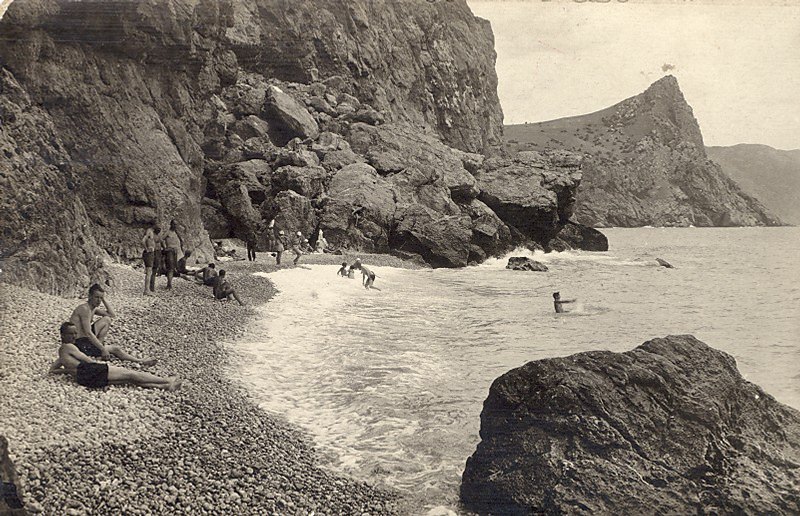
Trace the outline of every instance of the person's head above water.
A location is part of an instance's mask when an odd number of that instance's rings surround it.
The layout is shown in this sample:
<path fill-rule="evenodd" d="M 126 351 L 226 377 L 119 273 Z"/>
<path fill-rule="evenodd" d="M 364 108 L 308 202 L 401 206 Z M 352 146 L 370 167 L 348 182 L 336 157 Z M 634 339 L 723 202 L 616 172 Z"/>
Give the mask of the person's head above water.
<path fill-rule="evenodd" d="M 558 292 L 554 292 L 553 294 L 553 298 L 558 299 L 560 297 L 560 293 Z"/>

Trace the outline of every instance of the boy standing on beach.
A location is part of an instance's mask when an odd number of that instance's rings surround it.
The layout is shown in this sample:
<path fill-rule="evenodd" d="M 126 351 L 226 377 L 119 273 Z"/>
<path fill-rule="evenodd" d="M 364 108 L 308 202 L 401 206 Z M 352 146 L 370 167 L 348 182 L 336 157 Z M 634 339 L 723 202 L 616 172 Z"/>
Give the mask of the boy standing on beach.
<path fill-rule="evenodd" d="M 128 354 L 117 345 L 105 346 L 104 341 L 115 315 L 113 310 L 104 296 L 104 291 L 99 284 L 95 284 L 90 287 L 88 301 L 77 307 L 73 312 L 70 318 L 71 324 L 77 328 L 77 338 L 73 344 L 84 354 L 93 357 L 100 357 L 107 361 L 111 354 L 121 359 L 139 363 L 143 365 L 151 365 L 156 363 L 156 359 L 141 359 Z M 93 321 L 95 315 L 101 316 L 97 321 Z M 102 303 L 105 308 L 99 308 Z"/>
<path fill-rule="evenodd" d="M 98 362 L 81 351 L 74 343 L 79 329 L 71 322 L 64 322 L 60 328 L 61 346 L 58 351 L 59 358 L 51 365 L 49 372 L 55 374 L 69 374 L 73 376 L 78 384 L 90 388 L 103 388 L 110 384 L 131 384 L 147 388 L 158 388 L 173 391 L 181 387 L 182 381 L 176 377 L 164 378 L 148 373 L 131 370 Z"/>

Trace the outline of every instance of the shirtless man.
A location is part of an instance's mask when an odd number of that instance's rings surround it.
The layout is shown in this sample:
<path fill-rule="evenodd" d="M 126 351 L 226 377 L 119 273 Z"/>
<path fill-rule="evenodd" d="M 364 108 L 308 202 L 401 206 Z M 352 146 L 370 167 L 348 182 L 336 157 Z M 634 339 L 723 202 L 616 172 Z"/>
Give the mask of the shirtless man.
<path fill-rule="evenodd" d="M 297 232 L 291 243 L 292 249 L 295 255 L 293 262 L 296 266 L 297 265 L 302 254 L 301 248 L 303 247 L 304 242 L 304 238 L 301 231 L 297 231 Z"/>
<path fill-rule="evenodd" d="M 562 305 L 566 303 L 572 303 L 576 302 L 576 299 L 566 300 L 561 300 L 559 292 L 553 292 L 555 313 L 563 313 L 566 311 Z"/>
<path fill-rule="evenodd" d="M 220 270 L 219 273 L 216 284 L 214 286 L 213 291 L 214 295 L 217 300 L 223 300 L 227 299 L 229 301 L 234 297 L 241 306 L 245 306 L 236 292 L 227 280 L 225 270 Z"/>
<path fill-rule="evenodd" d="M 69 321 L 76 327 L 78 336 L 74 344 L 83 354 L 93 357 L 99 357 L 107 361 L 111 354 L 121 359 L 139 363 L 146 366 L 156 364 L 156 359 L 143 359 L 135 357 L 122 350 L 119 346 L 113 345 L 107 346 L 103 344 L 115 314 L 109 303 L 104 297 L 104 291 L 99 284 L 93 284 L 89 290 L 88 301 L 78 306 L 73 312 Z M 101 316 L 99 320 L 92 322 L 95 315 Z M 100 308 L 101 303 L 105 308 Z"/>
<path fill-rule="evenodd" d="M 71 322 L 65 322 L 60 326 L 61 345 L 58 351 L 59 358 L 52 364 L 49 372 L 55 374 L 70 374 L 75 378 L 78 384 L 90 388 L 102 388 L 108 385 L 131 384 L 147 388 L 158 388 L 173 391 L 181 387 L 182 381 L 176 377 L 164 378 L 148 373 L 131 370 L 98 362 L 81 351 L 75 344 L 78 328 Z"/>
<path fill-rule="evenodd" d="M 154 267 L 155 261 L 156 237 L 154 230 L 158 226 L 154 226 L 147 229 L 143 238 L 142 239 L 143 252 L 142 257 L 145 267 L 145 282 L 143 295 L 150 295 L 150 291 L 154 290 L 155 271 Z M 150 290 L 148 292 L 148 286 Z"/>
<path fill-rule="evenodd" d="M 167 289 L 172 289 L 172 280 L 177 267 L 177 257 L 182 247 L 182 242 L 176 231 L 177 226 L 175 220 L 170 221 L 170 228 L 166 231 L 161 240 L 164 256 L 165 265 L 167 276 Z"/>
<path fill-rule="evenodd" d="M 200 270 L 195 273 L 195 279 L 200 283 L 206 286 L 214 286 L 217 280 L 218 274 L 215 267 L 215 263 L 209 263 L 207 266 Z"/>
<path fill-rule="evenodd" d="M 375 273 L 365 266 L 361 264 L 360 268 L 362 273 L 362 283 L 365 288 L 368 289 L 372 288 L 378 290 L 380 290 L 373 286 L 376 277 Z"/>

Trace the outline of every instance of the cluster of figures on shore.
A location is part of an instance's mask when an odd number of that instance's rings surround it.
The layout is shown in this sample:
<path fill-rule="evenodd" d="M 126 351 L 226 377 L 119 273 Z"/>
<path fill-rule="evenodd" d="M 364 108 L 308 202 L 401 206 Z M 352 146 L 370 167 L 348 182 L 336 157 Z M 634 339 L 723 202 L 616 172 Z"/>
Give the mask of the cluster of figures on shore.
<path fill-rule="evenodd" d="M 132 355 L 117 345 L 106 345 L 105 340 L 110 330 L 116 314 L 106 298 L 104 289 L 97 283 L 90 287 L 87 301 L 75 308 L 68 321 L 61 324 L 60 331 L 61 345 L 58 351 L 58 357 L 51 366 L 50 374 L 70 374 L 79 385 L 89 388 L 103 388 L 109 385 L 131 384 L 147 388 L 155 388 L 174 391 L 182 386 L 183 380 L 176 377 L 165 378 L 149 373 L 116 366 L 105 363 L 111 356 L 147 367 L 156 364 L 156 360 L 151 358 L 140 358 Z"/>
<path fill-rule="evenodd" d="M 353 264 L 348 267 L 347 263 L 343 262 L 340 269 L 339 269 L 336 274 L 344 278 L 348 278 L 353 279 L 355 274 L 355 270 L 360 270 L 362 274 L 362 285 L 367 289 L 381 290 L 374 286 L 374 282 L 376 278 L 376 274 L 370 269 L 362 264 L 360 258 L 356 258 Z"/>
<path fill-rule="evenodd" d="M 145 268 L 144 295 L 149 295 L 155 291 L 156 278 L 160 273 L 167 277 L 166 289 L 171 289 L 173 278 L 193 279 L 201 284 L 213 287 L 213 296 L 219 300 L 235 300 L 244 305 L 226 276 L 225 269 L 217 270 L 216 264 L 212 262 L 201 268 L 189 266 L 187 262 L 192 255 L 190 250 L 186 250 L 178 260 L 184 246 L 176 230 L 176 224 L 173 219 L 168 230 L 164 231 L 156 224 L 147 229 L 142 239 L 142 258 Z M 290 249 L 294 254 L 293 264 L 297 265 L 302 254 L 314 252 L 300 230 L 290 238 L 282 230 L 274 233 L 274 219 L 269 225 L 269 234 L 273 236 L 269 238 L 271 253 L 277 265 L 281 264 L 283 253 Z M 215 242 L 214 247 L 215 257 L 220 260 L 241 259 L 236 256 L 235 251 L 226 251 L 220 242 Z M 246 242 L 249 261 L 256 261 L 255 240 L 251 239 Z M 317 240 L 317 252 L 323 252 L 326 244 L 321 230 Z"/>

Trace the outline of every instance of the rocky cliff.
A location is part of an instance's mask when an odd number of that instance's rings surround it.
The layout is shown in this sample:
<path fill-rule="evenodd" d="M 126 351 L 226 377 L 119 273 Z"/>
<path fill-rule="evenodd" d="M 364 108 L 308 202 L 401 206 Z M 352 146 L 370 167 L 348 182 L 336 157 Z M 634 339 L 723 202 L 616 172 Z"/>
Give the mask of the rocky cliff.
<path fill-rule="evenodd" d="M 745 193 L 707 157 L 699 126 L 674 77 L 666 76 L 653 84 L 643 93 L 599 112 L 541 123 L 507 126 L 504 134 L 509 145 L 515 150 L 561 148 L 585 155 L 582 185 L 577 197 L 576 221 L 592 226 L 736 226 L 777 225 L 781 222 L 756 200 Z"/>
<path fill-rule="evenodd" d="M 521 157 L 492 150 L 502 137 L 502 114 L 497 97 L 492 34 L 488 22 L 474 17 L 464 1 L 424 1 L 144 0 L 17 0 L 0 21 L 0 62 L 4 79 L 1 136 L 4 148 L 3 179 L 13 187 L 0 193 L 0 206 L 17 218 L 3 218 L 2 256 L 5 282 L 29 278 L 42 289 L 48 284 L 40 276 L 53 277 L 60 292 L 84 286 L 105 257 L 136 261 L 144 227 L 175 219 L 185 248 L 194 249 L 198 261 L 210 258 L 209 234 L 214 237 L 257 235 L 265 246 L 264 223 L 274 217 L 279 228 L 311 235 L 312 244 L 321 229 L 333 247 L 413 255 L 435 266 L 462 266 L 521 243 L 546 248 L 579 245 L 586 233 L 599 247 L 607 246 L 602 235 L 568 224 L 580 175 L 580 159 L 551 151 Z M 513 168 L 522 204 L 497 194 L 502 175 Z M 31 182 L 47 176 L 44 189 Z M 60 243 L 69 236 L 78 240 L 70 245 Z M 21 112 L 30 120 L 20 126 Z"/>
<path fill-rule="evenodd" d="M 765 145 L 747 144 L 741 144 L 728 147 L 705 147 L 709 158 L 720 165 L 723 172 L 737 183 L 745 192 L 761 201 L 772 212 L 785 222 L 796 225 L 800 224 L 800 150 L 779 150 Z"/>
<path fill-rule="evenodd" d="M 649 341 L 628 353 L 588 352 L 566 357 L 531 362 L 498 378 L 492 385 L 481 415 L 481 440 L 462 477 L 461 498 L 466 507 L 479 513 L 506 514 L 747 514 L 752 513 L 797 514 L 800 507 L 800 412 L 784 405 L 741 377 L 731 356 L 711 348 L 691 336 L 672 336 Z"/>

